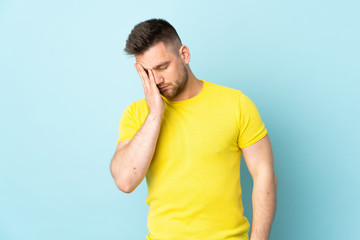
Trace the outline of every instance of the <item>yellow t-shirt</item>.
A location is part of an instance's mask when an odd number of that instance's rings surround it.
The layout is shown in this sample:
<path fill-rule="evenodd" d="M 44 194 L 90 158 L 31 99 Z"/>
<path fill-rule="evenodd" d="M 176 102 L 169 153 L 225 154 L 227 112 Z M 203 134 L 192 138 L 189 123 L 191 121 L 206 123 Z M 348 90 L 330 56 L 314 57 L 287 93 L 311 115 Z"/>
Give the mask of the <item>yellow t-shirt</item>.
<path fill-rule="evenodd" d="M 255 105 L 242 91 L 202 80 L 204 84 L 201 92 L 192 98 L 186 100 L 173 102 L 161 95 L 165 102 L 165 107 L 157 144 L 152 160 L 146 175 L 148 194 L 145 201 L 149 206 L 147 225 L 149 232 L 145 239 L 156 240 L 248 240 L 249 222 L 243 214 L 243 209 L 240 178 L 241 149 L 255 143 L 267 134 L 267 130 Z M 125 110 L 120 120 L 118 144 L 121 140 L 132 138 L 148 116 L 148 107 L 145 97 L 130 104 Z"/>

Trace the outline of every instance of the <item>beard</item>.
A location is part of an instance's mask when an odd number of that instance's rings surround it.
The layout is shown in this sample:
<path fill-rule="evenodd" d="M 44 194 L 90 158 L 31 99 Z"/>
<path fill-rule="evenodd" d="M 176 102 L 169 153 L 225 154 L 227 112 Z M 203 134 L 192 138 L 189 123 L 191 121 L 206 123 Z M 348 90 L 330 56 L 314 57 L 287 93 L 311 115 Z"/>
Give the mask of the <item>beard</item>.
<path fill-rule="evenodd" d="M 182 92 L 186 85 L 188 81 L 188 77 L 189 77 L 188 71 L 185 65 L 183 65 L 182 70 L 179 75 L 178 79 L 176 80 L 174 85 L 170 85 L 165 91 L 161 92 L 163 96 L 170 99 L 174 98 L 180 94 Z"/>

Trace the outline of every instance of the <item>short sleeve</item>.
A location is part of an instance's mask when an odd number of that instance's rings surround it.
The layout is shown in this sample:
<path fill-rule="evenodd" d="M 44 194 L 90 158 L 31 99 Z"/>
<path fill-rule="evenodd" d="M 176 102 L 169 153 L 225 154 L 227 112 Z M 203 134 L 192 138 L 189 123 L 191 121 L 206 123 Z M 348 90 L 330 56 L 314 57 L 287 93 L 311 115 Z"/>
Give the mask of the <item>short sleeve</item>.
<path fill-rule="evenodd" d="M 262 138 L 267 134 L 267 131 L 256 106 L 253 102 L 248 96 L 241 92 L 240 94 L 240 98 L 239 102 L 240 106 L 239 127 L 239 131 L 238 144 L 239 148 L 244 148 L 253 144 Z"/>
<path fill-rule="evenodd" d="M 136 120 L 135 116 L 135 112 L 134 103 L 131 103 L 131 104 L 127 106 L 123 113 L 120 120 L 119 127 L 119 137 L 117 141 L 117 144 L 121 141 L 125 139 L 130 139 L 134 137 L 137 132 L 139 128 L 139 126 Z"/>

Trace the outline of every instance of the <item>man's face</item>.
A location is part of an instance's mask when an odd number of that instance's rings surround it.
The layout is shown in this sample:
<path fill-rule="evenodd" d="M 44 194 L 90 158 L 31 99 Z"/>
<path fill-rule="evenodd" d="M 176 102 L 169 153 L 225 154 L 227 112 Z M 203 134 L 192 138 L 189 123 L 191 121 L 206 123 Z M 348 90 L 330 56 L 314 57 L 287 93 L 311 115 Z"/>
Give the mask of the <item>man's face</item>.
<path fill-rule="evenodd" d="M 136 62 L 141 64 L 145 69 L 145 70 L 152 69 L 155 77 L 155 82 L 157 85 L 161 94 L 168 99 L 171 100 L 180 94 L 186 85 L 188 80 L 188 72 L 186 67 L 179 54 L 175 55 L 173 51 L 162 42 L 159 43 L 150 48 L 142 54 L 136 56 Z M 162 90 L 159 88 L 164 86 L 168 86 L 166 89 Z"/>

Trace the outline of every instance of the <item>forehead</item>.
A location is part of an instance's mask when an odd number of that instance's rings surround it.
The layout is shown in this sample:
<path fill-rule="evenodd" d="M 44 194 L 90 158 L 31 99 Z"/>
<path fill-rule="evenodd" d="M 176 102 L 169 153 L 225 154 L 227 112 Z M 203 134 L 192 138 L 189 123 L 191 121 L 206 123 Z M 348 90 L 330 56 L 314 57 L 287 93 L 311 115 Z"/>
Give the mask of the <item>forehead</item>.
<path fill-rule="evenodd" d="M 137 63 L 141 63 L 145 68 L 150 69 L 165 61 L 171 61 L 174 57 L 174 53 L 170 50 L 170 46 L 166 46 L 163 42 L 160 42 L 151 47 L 142 54 L 136 56 L 136 61 Z"/>

